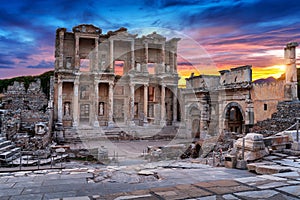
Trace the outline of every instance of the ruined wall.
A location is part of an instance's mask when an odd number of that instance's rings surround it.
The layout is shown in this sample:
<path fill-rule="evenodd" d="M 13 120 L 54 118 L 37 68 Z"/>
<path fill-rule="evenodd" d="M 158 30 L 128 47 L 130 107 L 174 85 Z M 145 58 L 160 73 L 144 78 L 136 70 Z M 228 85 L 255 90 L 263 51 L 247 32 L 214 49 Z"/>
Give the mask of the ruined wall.
<path fill-rule="evenodd" d="M 283 101 L 285 100 L 284 95 L 284 93 L 285 81 L 277 81 L 272 83 L 254 84 L 251 90 L 251 97 L 253 101 L 254 105 L 254 112 L 255 118 L 254 116 L 255 123 L 259 121 L 261 121 L 271 117 L 272 114 L 277 111 L 277 106 L 278 102 Z"/>
<path fill-rule="evenodd" d="M 221 76 L 220 77 L 220 85 L 228 85 L 232 84 L 245 83 L 252 82 L 252 71 L 251 66 L 247 66 L 249 65 L 245 66 L 234 68 L 229 71 L 230 70 L 226 70 L 220 71 Z"/>

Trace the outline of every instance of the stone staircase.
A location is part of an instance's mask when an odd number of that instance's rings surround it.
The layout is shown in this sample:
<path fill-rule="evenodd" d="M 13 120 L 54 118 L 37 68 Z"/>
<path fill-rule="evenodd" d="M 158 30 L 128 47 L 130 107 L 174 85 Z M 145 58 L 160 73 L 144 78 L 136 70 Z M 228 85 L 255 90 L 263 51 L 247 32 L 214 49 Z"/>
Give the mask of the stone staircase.
<path fill-rule="evenodd" d="M 5 165 L 14 160 L 20 157 L 21 155 L 21 150 L 20 148 L 15 146 L 12 142 L 12 141 L 5 139 L 7 138 L 1 137 L 0 138 L 0 161 L 1 165 Z"/>
<path fill-rule="evenodd" d="M 82 142 L 95 140 L 100 141 L 104 141 L 108 140 L 112 141 L 135 140 L 169 140 L 179 135 L 178 132 L 178 127 L 172 126 L 165 126 L 163 127 L 151 125 L 147 126 L 124 126 L 118 127 L 102 127 L 98 128 L 88 127 L 80 127 L 76 129 L 71 128 L 69 129 L 65 129 L 65 142 L 68 144 L 81 144 Z"/>

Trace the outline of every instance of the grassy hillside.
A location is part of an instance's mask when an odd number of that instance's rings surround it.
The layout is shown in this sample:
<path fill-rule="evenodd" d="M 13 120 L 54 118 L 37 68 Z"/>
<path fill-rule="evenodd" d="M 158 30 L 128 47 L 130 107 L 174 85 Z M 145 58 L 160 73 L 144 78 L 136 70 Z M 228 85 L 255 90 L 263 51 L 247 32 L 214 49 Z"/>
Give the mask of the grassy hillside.
<path fill-rule="evenodd" d="M 27 90 L 31 82 L 34 82 L 38 77 L 41 81 L 41 84 L 42 90 L 47 96 L 47 98 L 49 98 L 50 84 L 50 77 L 54 75 L 54 71 L 49 71 L 40 75 L 34 76 L 27 76 L 15 77 L 10 79 L 6 79 L 0 80 L 0 93 L 3 93 L 4 89 L 6 91 L 8 86 L 13 84 L 14 81 L 23 82 L 24 82 L 25 89 Z"/>

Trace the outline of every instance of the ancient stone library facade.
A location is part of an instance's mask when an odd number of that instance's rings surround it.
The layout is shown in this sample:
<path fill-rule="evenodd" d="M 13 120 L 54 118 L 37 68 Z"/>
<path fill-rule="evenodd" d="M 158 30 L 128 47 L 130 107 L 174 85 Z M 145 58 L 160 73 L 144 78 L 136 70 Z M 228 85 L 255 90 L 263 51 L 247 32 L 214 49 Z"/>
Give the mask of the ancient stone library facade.
<path fill-rule="evenodd" d="M 177 58 L 177 44 L 180 38 L 173 38 L 169 40 L 155 32 L 141 37 L 128 33 L 125 28 L 103 34 L 101 29 L 92 25 L 82 24 L 73 28 L 72 32 L 67 32 L 66 28 L 59 28 L 56 33 L 54 100 L 54 121 L 73 128 L 88 127 L 92 129 L 100 127 L 129 126 L 170 126 L 179 124 L 186 129 L 186 134 L 195 137 L 203 137 L 208 133 L 213 135 L 224 131 L 241 132 L 246 131 L 254 125 L 257 121 L 261 121 L 271 117 L 276 110 L 277 102 L 297 100 L 297 74 L 295 49 L 298 43 L 290 43 L 286 45 L 284 52 L 287 67 L 285 80 L 278 80 L 271 83 L 256 83 L 252 81 L 252 71 L 251 66 L 244 66 L 221 71 L 219 76 L 203 75 L 186 78 L 186 88 L 178 89 Z"/>
<path fill-rule="evenodd" d="M 103 35 L 101 29 L 91 25 L 80 25 L 73 28 L 72 32 L 67 32 L 65 28 L 58 29 L 56 33 L 55 70 L 54 121 L 62 122 L 65 127 L 92 127 L 121 125 L 143 125 L 147 124 L 162 125 L 170 125 L 178 120 L 177 109 L 177 87 L 178 83 L 177 64 L 177 43 L 179 39 L 175 38 L 168 40 L 155 32 L 149 35 L 140 37 L 129 33 L 124 27 L 116 31 L 111 31 Z"/>

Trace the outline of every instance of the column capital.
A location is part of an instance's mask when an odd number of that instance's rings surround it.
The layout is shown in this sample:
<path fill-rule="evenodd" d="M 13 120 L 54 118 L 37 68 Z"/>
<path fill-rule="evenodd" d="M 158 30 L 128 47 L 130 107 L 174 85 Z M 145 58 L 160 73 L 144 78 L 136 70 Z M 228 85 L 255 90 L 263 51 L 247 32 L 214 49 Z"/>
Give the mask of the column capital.
<path fill-rule="evenodd" d="M 162 87 L 166 87 L 166 84 L 164 83 L 161 84 Z"/>
<path fill-rule="evenodd" d="M 144 87 L 149 87 L 149 84 L 144 84 Z"/>
<path fill-rule="evenodd" d="M 130 83 L 129 86 L 131 87 L 135 87 L 135 84 L 134 83 Z"/>
<path fill-rule="evenodd" d="M 112 87 L 110 86 L 114 86 L 114 82 L 109 82 L 109 86 Z"/>

